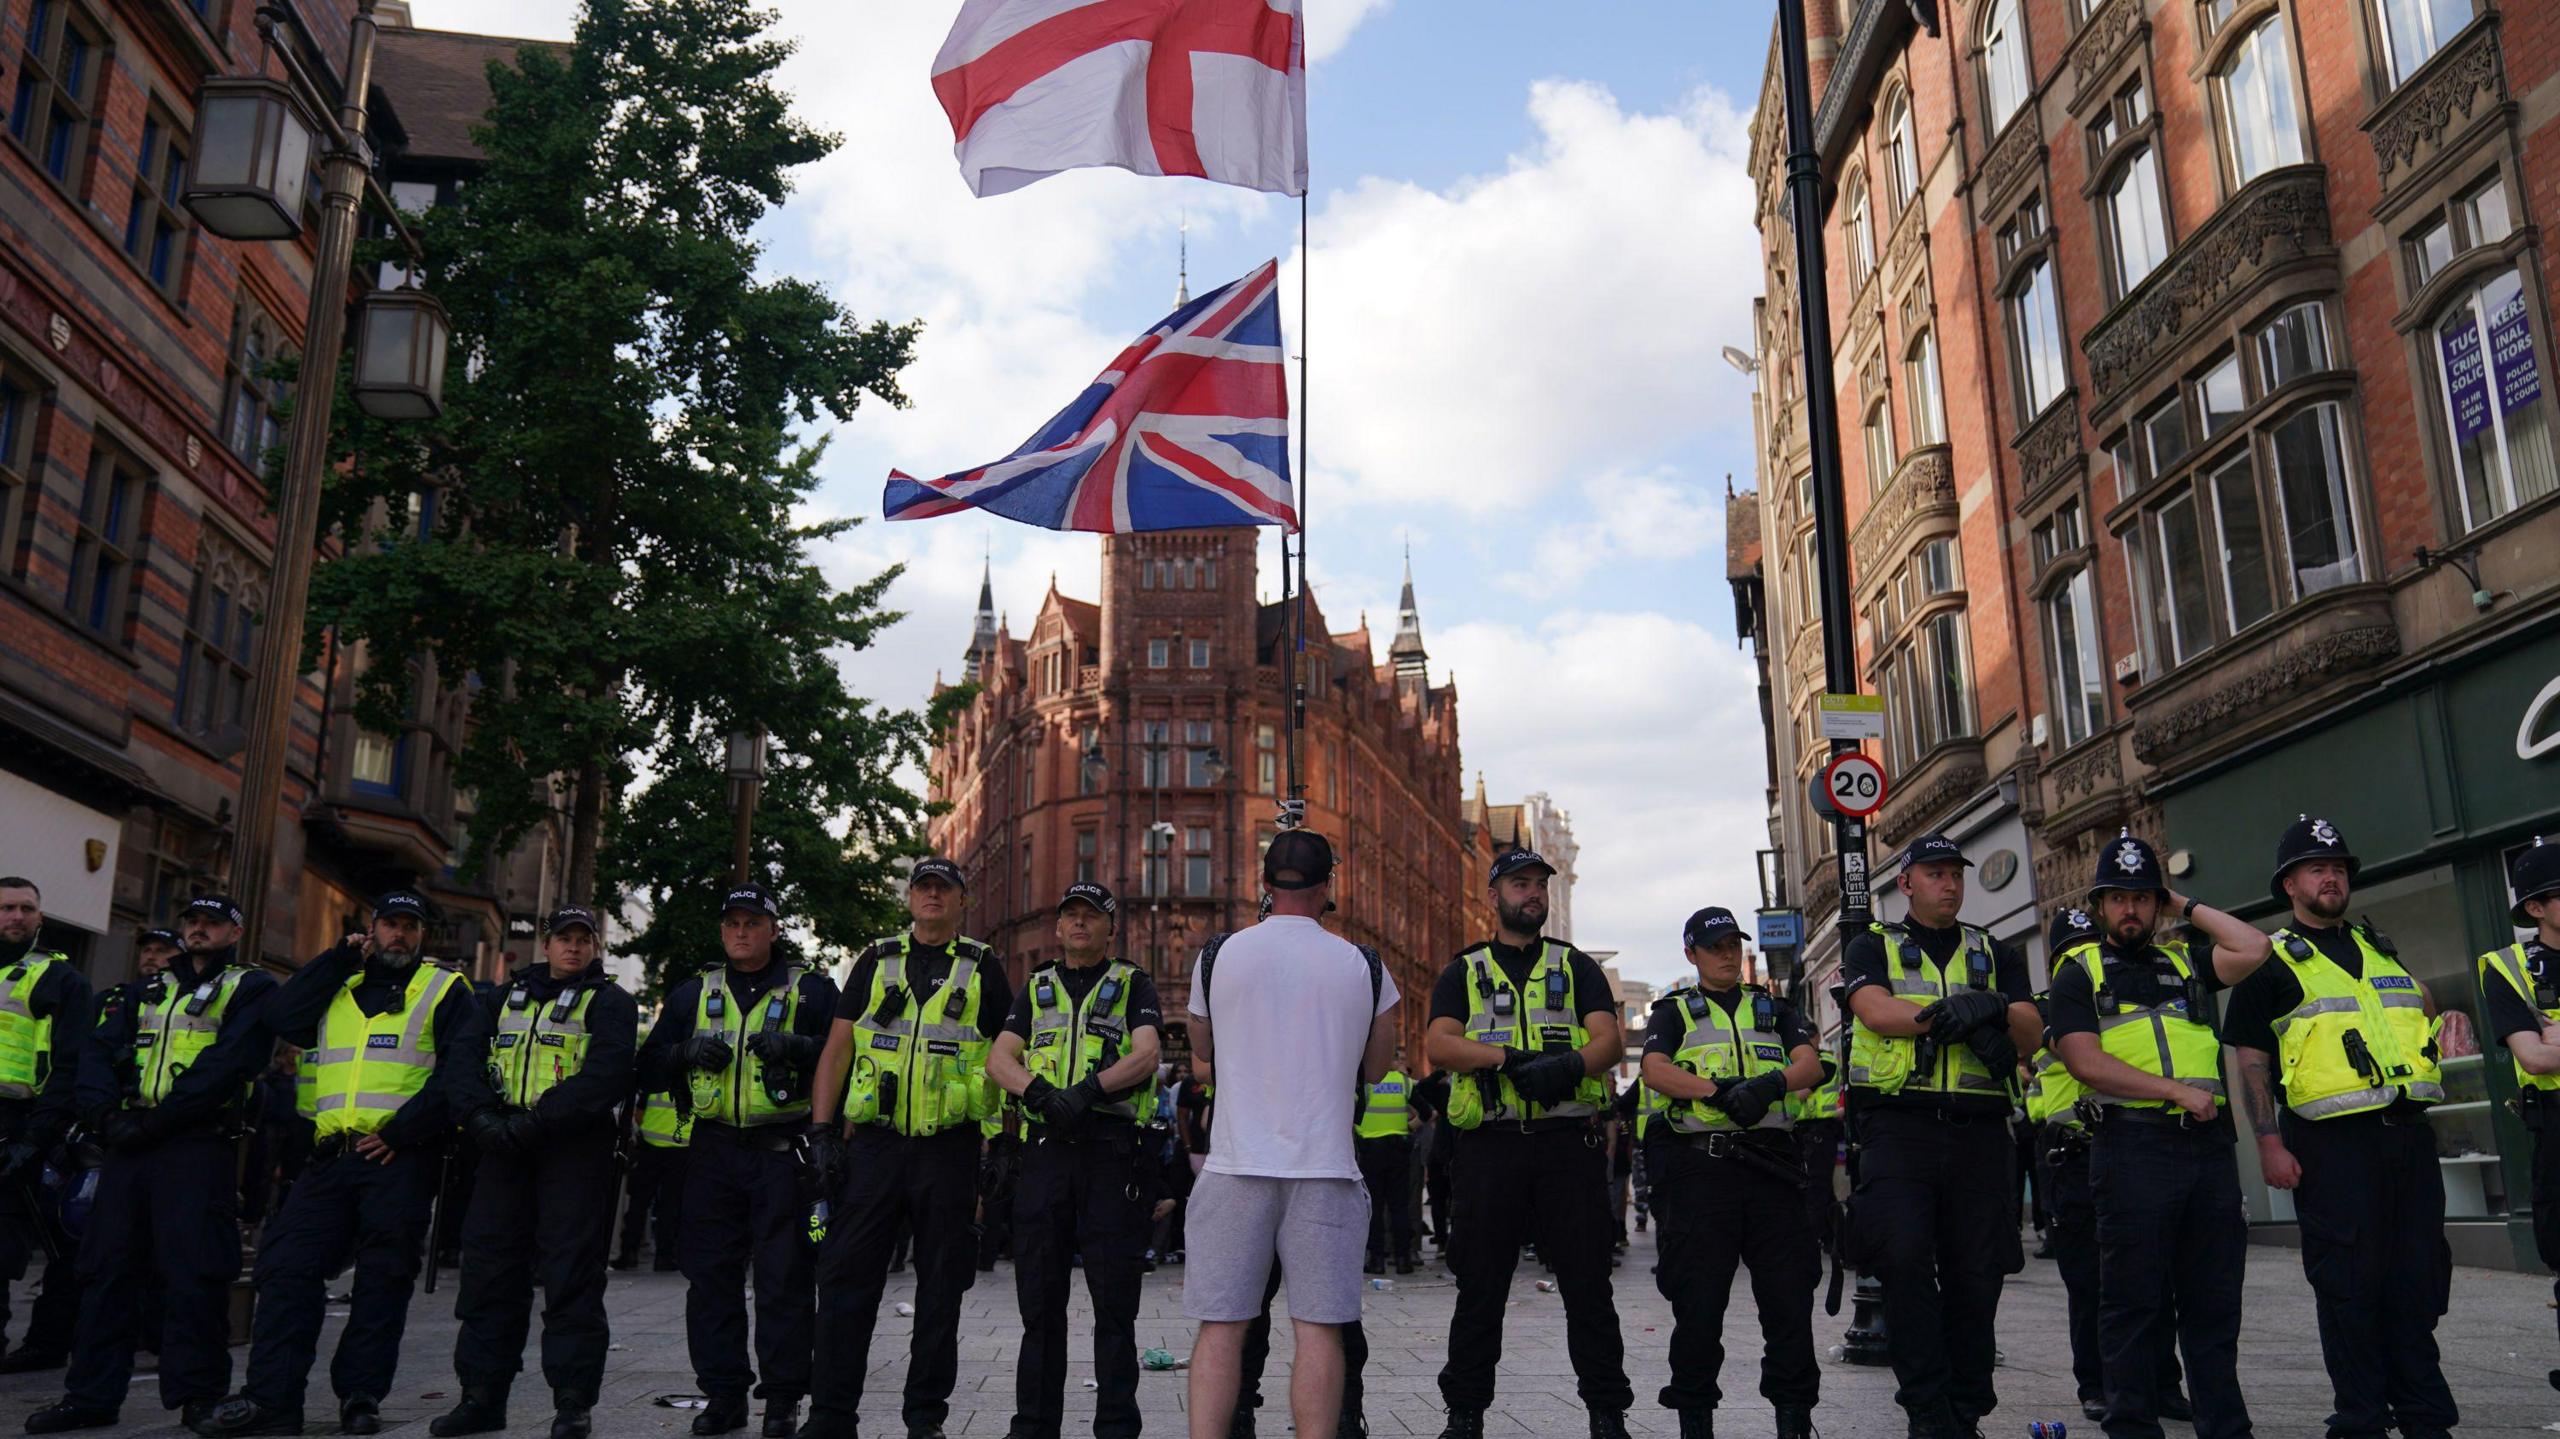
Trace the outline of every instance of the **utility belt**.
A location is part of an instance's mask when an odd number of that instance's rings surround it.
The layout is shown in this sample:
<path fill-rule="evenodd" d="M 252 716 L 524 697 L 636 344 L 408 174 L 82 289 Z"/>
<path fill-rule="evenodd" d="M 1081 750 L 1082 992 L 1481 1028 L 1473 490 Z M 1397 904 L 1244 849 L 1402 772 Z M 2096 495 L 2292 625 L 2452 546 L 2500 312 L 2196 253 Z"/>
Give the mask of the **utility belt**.
<path fill-rule="evenodd" d="M 1871 1125 L 1876 1119 L 1891 1116 L 1905 1116 L 1958 1127 L 1974 1125 L 2005 1125 L 2011 1117 L 2009 1107 L 1996 1103 L 1969 1106 L 1959 1101 L 1919 1099 L 1903 1096 L 1894 1098 L 1893 1102 L 1862 1106 L 1862 1117 Z"/>
<path fill-rule="evenodd" d="M 1465 1143 L 1482 1136 L 1527 1134 L 1532 1135 L 1581 1132 L 1595 1148 L 1600 1138 L 1596 1116 L 1538 1117 L 1523 1121 L 1489 1121 L 1473 1129 L 1454 1130 L 1458 1142 Z"/>
<path fill-rule="evenodd" d="M 2094 1132 L 2126 1125 L 2179 1132 L 2227 1134 L 2231 1126 L 2228 1110 L 2219 1110 L 2212 1119 L 2200 1121 L 2183 1109 L 2164 1110 L 2118 1105 L 2102 1105 L 2084 1098 L 2074 1109 Z"/>
<path fill-rule="evenodd" d="M 1046 1126 L 1031 1126 L 1032 1131 L 1023 1142 L 1028 1147 L 1067 1146 L 1093 1146 L 1134 1151 L 1149 1137 L 1146 1130 L 1130 1122 L 1089 1116 L 1080 1129 L 1069 1133 L 1051 1133 Z"/>
<path fill-rule="evenodd" d="M 2085 1162 L 2090 1151 L 2091 1137 L 2088 1129 L 2053 1121 L 2046 1121 L 2040 1143 L 2041 1153 L 2046 1163 L 2057 1168 Z"/>
<path fill-rule="evenodd" d="M 2560 1092 L 2541 1088 L 2521 1089 L 2508 1103 L 2526 1131 L 2539 1134 L 2553 1124 L 2555 1116 L 2560 1116 L 2560 1098 L 2554 1098 Z"/>
<path fill-rule="evenodd" d="M 1660 1142 L 1720 1161 L 1731 1161 L 1779 1178 L 1800 1188 L 1808 1182 L 1791 1144 L 1783 1152 L 1764 1142 L 1754 1142 L 1753 1131 L 1727 1131 L 1689 1132 L 1671 1131 L 1662 1136 Z"/>
<path fill-rule="evenodd" d="M 352 1153 L 357 1142 L 374 1132 L 362 1134 L 338 1134 L 316 1141 L 309 1161 L 313 1164 L 324 1163 Z M 396 1152 L 401 1158 L 416 1154 L 433 1154 L 441 1152 L 442 1140 L 431 1143 L 421 1144 L 412 1149 L 404 1147 Z"/>
<path fill-rule="evenodd" d="M 805 1122 L 787 1121 L 766 1125 L 740 1126 L 704 1119 L 696 1119 L 691 1142 L 697 1148 L 706 1142 L 769 1152 L 791 1152 L 798 1136 L 805 1131 Z"/>

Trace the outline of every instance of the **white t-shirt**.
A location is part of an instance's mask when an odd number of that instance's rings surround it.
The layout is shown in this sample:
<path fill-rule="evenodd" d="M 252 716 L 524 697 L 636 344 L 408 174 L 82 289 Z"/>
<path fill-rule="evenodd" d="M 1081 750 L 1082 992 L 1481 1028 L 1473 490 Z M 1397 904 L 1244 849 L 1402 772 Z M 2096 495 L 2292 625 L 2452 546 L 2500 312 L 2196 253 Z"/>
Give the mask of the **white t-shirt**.
<path fill-rule="evenodd" d="M 1216 954 L 1213 980 L 1205 991 L 1196 965 L 1187 1009 L 1210 1020 L 1215 1111 L 1207 1172 L 1283 1178 L 1360 1178 L 1353 1143 L 1359 1070 L 1373 1020 L 1400 1000 L 1392 975 L 1383 973 L 1373 1008 L 1368 964 L 1358 948 L 1305 916 L 1272 915 L 1226 939 Z"/>

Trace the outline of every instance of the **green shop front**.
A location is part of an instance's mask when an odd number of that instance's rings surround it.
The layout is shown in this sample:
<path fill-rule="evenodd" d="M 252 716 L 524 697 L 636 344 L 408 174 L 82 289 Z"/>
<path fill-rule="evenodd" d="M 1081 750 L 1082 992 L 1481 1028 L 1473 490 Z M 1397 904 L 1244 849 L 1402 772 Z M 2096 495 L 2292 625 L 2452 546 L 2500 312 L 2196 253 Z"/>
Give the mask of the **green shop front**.
<path fill-rule="evenodd" d="M 2448 1014 L 2443 1032 L 2449 1095 L 2432 1117 L 2448 1196 L 2448 1234 L 2458 1263 L 2537 1268 L 2530 1226 L 2529 1138 L 2512 1112 L 2513 1069 L 2503 1045 L 2485 1030 L 2472 960 L 2517 938 L 2509 919 L 2508 861 L 2539 832 L 2560 837 L 2560 633 L 2549 626 L 2410 667 L 2394 679 L 2260 747 L 2156 789 L 2170 846 L 2193 860 L 2182 885 L 2271 929 L 2284 918 L 2266 890 L 2275 839 L 2301 813 L 2332 819 L 2363 863 L 2351 910 L 2384 932 Z M 2243 1187 L 2261 1239 L 2292 1242 L 2291 1195 L 2270 1189 L 2256 1173 L 2255 1146 L 2242 1144 Z"/>

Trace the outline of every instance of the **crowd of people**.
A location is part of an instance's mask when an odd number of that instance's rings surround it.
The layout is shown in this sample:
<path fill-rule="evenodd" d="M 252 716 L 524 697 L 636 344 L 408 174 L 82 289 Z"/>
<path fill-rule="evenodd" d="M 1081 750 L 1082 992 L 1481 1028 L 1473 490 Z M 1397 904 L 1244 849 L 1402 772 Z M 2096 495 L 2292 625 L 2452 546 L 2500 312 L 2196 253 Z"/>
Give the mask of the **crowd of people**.
<path fill-rule="evenodd" d="M 914 1319 L 898 1406 L 907 1439 L 944 1439 L 965 1291 L 1009 1257 L 1021 1323 L 1009 1439 L 1062 1439 L 1068 1364 L 1090 1344 L 1097 1439 L 1140 1434 L 1136 1319 L 1146 1270 L 1182 1264 L 1193 1439 L 1250 1439 L 1279 1294 L 1295 1334 L 1287 1403 L 1300 1439 L 1363 1434 L 1363 1276 L 1412 1273 L 1428 1236 L 1456 1282 L 1439 1384 L 1447 1439 L 1481 1439 L 1496 1396 L 1509 1291 L 1524 1253 L 1553 1273 L 1591 1439 L 1626 1439 L 1632 1392 L 1612 1284 L 1629 1223 L 1658 1232 L 1653 1279 L 1674 1310 L 1663 1405 L 1688 1439 L 1710 1439 L 1723 1394 L 1723 1322 L 1737 1276 L 1747 1276 L 1778 1439 L 1810 1439 L 1821 1383 L 1811 1327 L 1824 1257 L 1878 1281 L 1897 1399 L 1915 1439 L 1971 1437 L 1997 1405 L 1994 1334 L 2004 1277 L 2021 1269 L 2020 1175 L 2030 1169 L 2069 1300 L 2071 1365 L 2086 1411 L 2115 1439 L 2153 1439 L 2163 1418 L 2191 1418 L 2202 1439 L 2252 1432 L 2236 1360 L 2246 1228 L 2235 1155 L 2243 1115 L 2268 1182 L 2293 1193 L 2340 1437 L 2445 1435 L 2458 1418 L 2433 1339 L 2453 1278 L 2427 1107 L 2444 1099 L 2440 1002 L 2347 907 L 2360 864 L 2334 825 L 2307 816 L 2278 839 L 2270 894 L 2290 911 L 2273 934 L 2171 889 L 2153 847 L 2129 834 L 2106 847 L 2084 900 L 2052 915 L 2049 988 L 2033 991 L 2022 955 L 1961 920 L 1969 860 L 1937 834 L 1900 856 L 1904 917 L 1850 937 L 1835 992 L 1845 1030 L 1829 1050 L 1790 1000 L 1751 979 L 1734 914 L 1701 908 L 1680 934 L 1694 977 L 1659 996 L 1643 1029 L 1640 1084 L 1612 1085 L 1628 1048 L 1612 983 L 1590 956 L 1544 936 L 1551 865 L 1526 849 L 1498 856 L 1487 877 L 1496 930 L 1436 976 L 1419 1074 L 1396 1045 L 1401 996 L 1381 955 L 1325 929 L 1335 853 L 1321 834 L 1284 830 L 1263 857 L 1264 917 L 1198 953 L 1177 1032 L 1148 973 L 1118 957 L 1116 897 L 1080 881 L 1055 906 L 1058 957 L 1015 980 L 1002 956 L 960 931 L 966 872 L 940 857 L 912 867 L 906 925 L 828 970 L 781 944 L 782 907 L 762 884 L 723 893 L 718 960 L 673 985 L 652 1020 L 604 971 L 597 915 L 572 904 L 547 917 L 539 960 L 486 987 L 427 957 L 428 901 L 407 889 L 380 895 L 367 925 L 282 979 L 240 958 L 241 913 L 217 894 L 141 937 L 139 977 L 99 993 L 39 942 L 43 896 L 28 880 L 0 876 L 0 1275 L 47 1256 L 26 1338 L 0 1370 L 64 1369 L 63 1397 L 26 1418 L 32 1434 L 119 1423 L 138 1349 L 157 1353 L 159 1400 L 204 1437 L 302 1433 L 330 1282 L 353 1270 L 329 1377 L 339 1433 L 378 1433 L 417 1279 L 454 1256 L 458 1402 L 430 1424 L 439 1439 L 505 1429 L 539 1291 L 552 1439 L 587 1439 L 605 1375 L 609 1270 L 680 1270 L 699 1409 L 692 1433 L 853 1439 L 888 1274 L 913 1265 Z M 2544 1131 L 2560 1074 L 2560 846 L 2533 846 L 2515 865 L 2513 922 L 2533 936 L 2478 959 L 2482 1011 L 2511 1058 L 2526 1129 Z M 2532 1214 L 2546 1263 L 2560 1261 L 2560 1146 L 2537 1146 Z M 258 1234 L 248 1355 L 236 1390 L 228 1309 L 247 1223 Z M 1077 1271 L 1093 1310 L 1089 1336 L 1068 1329 Z"/>

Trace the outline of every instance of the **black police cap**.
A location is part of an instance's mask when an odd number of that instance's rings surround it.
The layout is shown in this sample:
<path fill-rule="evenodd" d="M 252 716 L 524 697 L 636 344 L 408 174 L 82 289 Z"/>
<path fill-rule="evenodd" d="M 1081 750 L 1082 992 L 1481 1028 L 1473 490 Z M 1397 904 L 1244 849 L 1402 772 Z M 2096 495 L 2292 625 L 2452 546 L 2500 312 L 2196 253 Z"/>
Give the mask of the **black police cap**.
<path fill-rule="evenodd" d="M 1497 856 L 1490 867 L 1489 884 L 1494 884 L 1511 874 L 1534 868 L 1542 870 L 1551 876 L 1558 871 L 1536 851 L 1525 848 L 1515 848 Z"/>
<path fill-rule="evenodd" d="M 2315 859 L 2335 859 L 2345 864 L 2351 886 L 2360 870 L 2360 860 L 2347 848 L 2339 831 L 2327 819 L 2302 815 L 2279 839 L 2274 870 L 2270 880 L 2270 894 L 2280 903 L 2287 902 L 2283 881 L 2287 872 L 2296 865 Z"/>
<path fill-rule="evenodd" d="M 217 894 L 200 896 L 189 901 L 181 910 L 181 918 L 189 914 L 200 912 L 210 913 L 224 922 L 237 925 L 243 922 L 243 914 L 237 903 L 227 896 Z"/>
<path fill-rule="evenodd" d="M 2081 944 L 2098 939 L 2099 931 L 2091 915 L 2084 908 L 2066 907 L 2054 912 L 2048 931 L 2047 950 L 2049 962 Z"/>
<path fill-rule="evenodd" d="M 587 906 L 577 905 L 564 905 L 555 910 L 548 918 L 545 928 L 546 934 L 558 934 L 566 927 L 583 926 L 592 934 L 600 934 L 600 928 L 593 910 Z"/>
<path fill-rule="evenodd" d="M 1967 867 L 1973 866 L 1957 843 L 1941 833 L 1930 833 L 1915 839 L 1905 851 L 1901 867 L 1906 871 L 1925 863 L 1951 862 Z"/>
<path fill-rule="evenodd" d="M 750 883 L 730 887 L 725 893 L 721 908 L 722 915 L 735 911 L 742 911 L 778 919 L 780 915 L 778 900 L 771 890 L 761 883 Z"/>
<path fill-rule="evenodd" d="M 957 889 L 965 891 L 967 887 L 965 875 L 960 866 L 950 859 L 933 856 L 918 860 L 912 867 L 909 878 L 910 887 L 917 882 L 932 879 L 947 883 Z"/>
<path fill-rule="evenodd" d="M 394 915 L 408 915 L 424 920 L 430 915 L 427 900 L 414 890 L 401 888 L 388 891 L 378 897 L 374 906 L 376 918 Z"/>
<path fill-rule="evenodd" d="M 1728 938 L 1738 939 L 1743 934 L 1739 922 L 1730 910 L 1719 906 L 1708 906 L 1700 909 L 1691 915 L 1684 924 L 1682 933 L 1684 948 L 1708 948 Z"/>
<path fill-rule="evenodd" d="M 1069 885 L 1056 908 L 1061 913 L 1071 904 L 1086 904 L 1107 917 L 1116 916 L 1116 899 L 1109 889 L 1097 883 L 1086 881 L 1079 881 Z"/>

